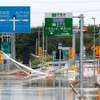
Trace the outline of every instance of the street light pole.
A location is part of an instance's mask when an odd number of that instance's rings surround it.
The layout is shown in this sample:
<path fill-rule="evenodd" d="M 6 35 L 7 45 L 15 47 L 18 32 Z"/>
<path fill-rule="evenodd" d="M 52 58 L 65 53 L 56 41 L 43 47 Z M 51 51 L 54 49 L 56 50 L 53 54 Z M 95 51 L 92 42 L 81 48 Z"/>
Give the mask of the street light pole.
<path fill-rule="evenodd" d="M 39 28 L 38 35 L 38 54 L 39 56 L 39 52 L 40 42 L 40 30 Z"/>
<path fill-rule="evenodd" d="M 84 19 L 83 14 L 81 14 L 80 17 L 81 21 L 81 25 L 80 30 L 81 28 L 80 35 L 80 88 L 83 88 L 83 17 Z M 82 97 L 83 95 L 83 91 L 81 89 L 80 93 Z"/>
<path fill-rule="evenodd" d="M 44 23 L 42 23 L 43 28 L 42 35 L 42 69 L 44 65 Z"/>
<path fill-rule="evenodd" d="M 100 48 L 100 23 L 99 25 L 99 50 Z M 100 58 L 99 60 L 99 64 L 98 71 L 100 71 Z M 99 75 L 100 73 L 100 72 L 98 73 Z M 100 55 L 99 54 L 99 56 L 100 56 Z"/>
<path fill-rule="evenodd" d="M 94 20 L 94 69 L 93 67 L 94 75 L 94 83 L 95 81 L 95 18 L 94 17 L 90 18 Z"/>
<path fill-rule="evenodd" d="M 36 61 L 37 59 L 37 37 L 36 39 Z"/>
<path fill-rule="evenodd" d="M 47 52 L 48 46 L 47 35 L 46 36 L 46 55 L 47 57 Z"/>

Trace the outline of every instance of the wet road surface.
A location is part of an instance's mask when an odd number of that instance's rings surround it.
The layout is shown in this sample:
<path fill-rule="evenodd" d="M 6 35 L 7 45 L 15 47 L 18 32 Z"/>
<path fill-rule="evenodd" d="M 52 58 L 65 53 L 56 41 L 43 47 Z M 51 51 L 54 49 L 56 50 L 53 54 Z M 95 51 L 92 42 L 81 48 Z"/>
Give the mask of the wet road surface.
<path fill-rule="evenodd" d="M 10 78 L 10 76 L 6 77 L 0 78 L 0 100 L 79 100 L 78 96 L 75 94 L 74 96 L 74 93 L 70 87 L 69 85 L 71 82 L 72 81 L 68 81 L 68 78 L 66 74 L 61 74 L 59 75 L 58 73 L 58 75 L 54 77 L 50 77 L 37 79 L 33 77 L 31 77 L 27 79 L 21 78 L 20 76 L 16 78 Z M 84 80 L 84 88 L 82 89 L 79 88 L 79 84 L 75 87 L 77 90 L 78 91 L 83 90 L 83 94 L 86 98 L 86 100 L 100 100 L 100 91 L 99 87 L 94 88 L 94 84 L 93 79 L 92 77 L 85 77 Z"/>

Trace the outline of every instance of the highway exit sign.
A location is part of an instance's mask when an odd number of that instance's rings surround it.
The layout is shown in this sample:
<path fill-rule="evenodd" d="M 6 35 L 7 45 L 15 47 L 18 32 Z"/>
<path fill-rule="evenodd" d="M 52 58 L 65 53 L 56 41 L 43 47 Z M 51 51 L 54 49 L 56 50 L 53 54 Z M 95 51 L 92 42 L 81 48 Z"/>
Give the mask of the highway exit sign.
<path fill-rule="evenodd" d="M 73 25 L 72 13 L 45 13 L 45 35 L 72 35 Z"/>
<path fill-rule="evenodd" d="M 1 42 L 1 51 L 5 53 L 6 54 L 11 54 L 11 42 Z"/>

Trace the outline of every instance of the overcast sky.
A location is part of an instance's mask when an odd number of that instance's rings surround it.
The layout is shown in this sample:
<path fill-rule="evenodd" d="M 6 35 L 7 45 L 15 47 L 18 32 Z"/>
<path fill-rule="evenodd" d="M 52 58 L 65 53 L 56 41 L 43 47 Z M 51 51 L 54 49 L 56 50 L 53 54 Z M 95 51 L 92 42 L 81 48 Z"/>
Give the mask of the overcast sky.
<path fill-rule="evenodd" d="M 93 19 L 91 19 L 91 17 L 95 17 L 96 19 L 96 20 L 95 24 L 99 25 L 100 23 L 100 0 L 15 0 L 17 1 L 11 0 L 0 0 L 0 6 L 30 6 L 31 8 L 31 27 L 41 26 L 44 21 L 45 16 L 45 12 L 72 12 L 73 14 L 73 16 L 77 16 L 81 14 L 84 14 L 85 18 L 84 19 L 84 25 L 93 24 Z M 74 18 L 74 25 L 78 25 L 79 21 L 78 20 Z"/>

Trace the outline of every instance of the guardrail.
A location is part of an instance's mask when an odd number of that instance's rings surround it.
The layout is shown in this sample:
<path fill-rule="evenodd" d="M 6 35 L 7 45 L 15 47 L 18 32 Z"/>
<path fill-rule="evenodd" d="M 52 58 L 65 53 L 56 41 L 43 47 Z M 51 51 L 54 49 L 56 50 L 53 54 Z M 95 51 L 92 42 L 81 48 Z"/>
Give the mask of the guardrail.
<path fill-rule="evenodd" d="M 77 98 L 80 98 L 80 100 L 86 100 L 86 97 L 85 96 L 81 96 L 80 94 L 75 87 L 80 81 L 78 80 L 80 80 L 79 77 L 80 76 L 76 77 L 77 80 L 71 83 L 70 86 L 75 94 L 79 97 Z"/>

